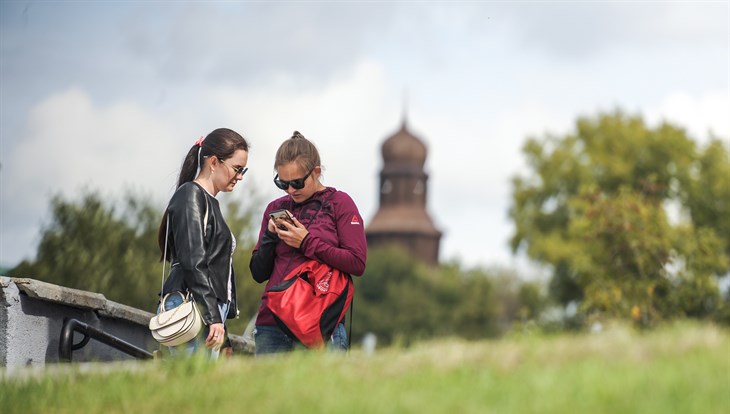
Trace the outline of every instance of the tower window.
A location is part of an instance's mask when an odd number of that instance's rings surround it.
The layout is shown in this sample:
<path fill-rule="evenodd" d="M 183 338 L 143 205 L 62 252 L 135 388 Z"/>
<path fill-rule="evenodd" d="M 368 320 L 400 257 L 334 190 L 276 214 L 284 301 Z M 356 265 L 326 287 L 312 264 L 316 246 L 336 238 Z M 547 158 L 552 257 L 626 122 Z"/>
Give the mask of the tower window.
<path fill-rule="evenodd" d="M 420 195 L 424 193 L 424 184 L 422 180 L 418 180 L 415 185 L 413 191 L 414 194 Z"/>
<path fill-rule="evenodd" d="M 393 187 L 391 182 L 389 179 L 385 179 L 382 185 L 381 192 L 383 194 L 387 194 L 391 193 Z"/>

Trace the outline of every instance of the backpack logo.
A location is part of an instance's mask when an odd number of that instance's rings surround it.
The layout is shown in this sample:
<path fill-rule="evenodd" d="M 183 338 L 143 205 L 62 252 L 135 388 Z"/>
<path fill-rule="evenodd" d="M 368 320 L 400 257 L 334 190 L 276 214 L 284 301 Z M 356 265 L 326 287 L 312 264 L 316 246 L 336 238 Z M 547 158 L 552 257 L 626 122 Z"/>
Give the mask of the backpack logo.
<path fill-rule="evenodd" d="M 318 290 L 324 293 L 328 292 L 329 288 L 329 282 L 332 276 L 332 272 L 330 271 L 329 271 L 326 277 L 325 277 L 318 282 L 317 281 L 316 287 Z"/>
<path fill-rule="evenodd" d="M 357 215 L 353 215 L 352 219 L 351 220 L 351 224 L 355 225 L 359 225 L 360 223 L 358 218 Z"/>

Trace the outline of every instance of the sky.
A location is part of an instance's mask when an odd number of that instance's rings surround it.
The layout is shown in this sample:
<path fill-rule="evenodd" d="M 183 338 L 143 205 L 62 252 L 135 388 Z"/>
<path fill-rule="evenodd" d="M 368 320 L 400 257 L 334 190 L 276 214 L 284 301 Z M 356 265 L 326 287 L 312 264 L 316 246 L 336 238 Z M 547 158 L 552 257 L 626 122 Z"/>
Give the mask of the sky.
<path fill-rule="evenodd" d="M 237 200 L 261 214 L 267 201 L 283 194 L 273 186 L 273 157 L 280 143 L 297 130 L 318 145 L 324 169 L 323 183 L 347 192 L 356 201 L 366 225 L 378 208 L 378 175 L 382 167 L 381 144 L 407 120 L 409 130 L 427 144 L 428 211 L 442 234 L 440 259 L 475 267 L 531 268 L 528 260 L 511 252 L 508 242 L 514 230 L 508 215 L 511 199 L 511 178 L 529 173 L 521 149 L 527 138 L 572 133 L 576 118 L 617 110 L 642 116 L 651 127 L 665 120 L 686 129 L 700 144 L 713 134 L 727 140 L 730 135 L 730 1 L 659 2 L 591 1 L 440 2 L 436 1 L 287 1 L 283 2 L 233 1 L 0 1 L 0 9 L 0 265 L 12 266 L 24 259 L 33 259 L 43 229 L 50 221 L 50 200 L 55 194 L 74 201 L 86 190 L 98 192 L 108 200 L 119 200 L 127 190 L 149 197 L 163 209 L 174 189 L 180 163 L 197 138 L 221 126 L 235 129 L 250 141 L 249 172 L 233 192 L 217 196 L 222 201 Z M 253 204 L 252 191 L 265 202 Z"/>

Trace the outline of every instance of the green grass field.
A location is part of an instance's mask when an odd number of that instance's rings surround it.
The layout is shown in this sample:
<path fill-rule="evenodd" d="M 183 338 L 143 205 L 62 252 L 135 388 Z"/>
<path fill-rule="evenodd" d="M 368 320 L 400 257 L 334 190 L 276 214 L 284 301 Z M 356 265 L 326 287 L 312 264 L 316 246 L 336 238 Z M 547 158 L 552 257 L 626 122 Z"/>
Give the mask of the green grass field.
<path fill-rule="evenodd" d="M 425 342 L 406 349 L 392 348 L 379 350 L 371 356 L 355 350 L 346 355 L 311 352 L 299 352 L 279 357 L 263 358 L 237 357 L 210 363 L 201 358 L 117 364 L 83 364 L 52 366 L 40 373 L 32 371 L 5 374 L 0 382 L 0 413 L 361 413 L 730 413 L 730 334 L 725 328 L 691 323 L 679 323 L 649 332 L 638 332 L 619 324 L 597 334 L 561 335 L 550 336 L 519 334 L 501 340 L 474 342 L 451 340 Z"/>

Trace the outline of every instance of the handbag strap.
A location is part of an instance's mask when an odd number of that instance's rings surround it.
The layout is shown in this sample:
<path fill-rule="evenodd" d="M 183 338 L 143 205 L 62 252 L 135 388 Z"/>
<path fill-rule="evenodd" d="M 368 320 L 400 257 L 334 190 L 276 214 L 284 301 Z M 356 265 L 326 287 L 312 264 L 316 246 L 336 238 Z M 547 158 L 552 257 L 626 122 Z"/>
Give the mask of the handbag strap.
<path fill-rule="evenodd" d="M 163 301 L 164 297 L 162 293 L 164 288 L 164 281 L 166 264 L 166 260 L 168 248 L 169 228 L 170 225 L 169 220 L 169 211 L 166 218 L 166 226 L 165 241 L 163 255 L 162 269 L 161 280 L 160 299 L 160 303 L 164 306 Z M 207 225 L 209 212 L 207 195 L 205 195 L 205 210 L 203 226 L 203 230 L 204 240 L 207 236 Z"/>
<path fill-rule="evenodd" d="M 164 297 L 162 293 L 164 288 L 164 278 L 165 274 L 166 260 L 168 248 L 169 226 L 169 213 L 166 218 L 166 229 L 164 249 L 163 253 L 162 272 L 161 279 L 160 300 L 160 304 L 164 307 L 163 301 Z"/>

